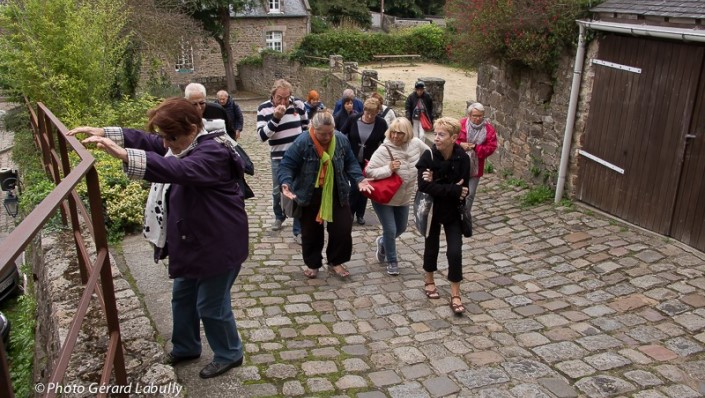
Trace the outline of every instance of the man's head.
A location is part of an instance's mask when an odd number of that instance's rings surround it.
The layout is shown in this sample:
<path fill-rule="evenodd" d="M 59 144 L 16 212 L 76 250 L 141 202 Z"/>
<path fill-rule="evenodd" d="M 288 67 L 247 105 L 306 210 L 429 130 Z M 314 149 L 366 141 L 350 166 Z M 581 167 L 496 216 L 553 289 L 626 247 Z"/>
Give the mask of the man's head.
<path fill-rule="evenodd" d="M 418 96 L 424 95 L 423 94 L 425 90 L 425 83 L 422 81 L 417 81 L 415 84 L 415 91 L 417 95 Z"/>
<path fill-rule="evenodd" d="M 229 96 L 228 92 L 225 90 L 221 90 L 217 92 L 217 97 L 218 101 L 221 106 L 225 106 L 228 100 Z"/>
<path fill-rule="evenodd" d="M 205 86 L 199 83 L 189 83 L 185 88 L 184 93 L 184 97 L 192 103 L 200 112 L 202 116 L 204 112 L 206 107 L 206 91 Z"/>
<path fill-rule="evenodd" d="M 290 98 L 293 92 L 293 86 L 287 81 L 283 79 L 278 79 L 280 80 L 275 81 L 271 91 L 271 98 L 272 102 L 275 106 L 282 105 L 288 108 Z"/>
<path fill-rule="evenodd" d="M 355 93 L 353 89 L 348 88 L 343 91 L 342 99 L 348 98 L 352 98 L 351 99 L 355 97 Z"/>

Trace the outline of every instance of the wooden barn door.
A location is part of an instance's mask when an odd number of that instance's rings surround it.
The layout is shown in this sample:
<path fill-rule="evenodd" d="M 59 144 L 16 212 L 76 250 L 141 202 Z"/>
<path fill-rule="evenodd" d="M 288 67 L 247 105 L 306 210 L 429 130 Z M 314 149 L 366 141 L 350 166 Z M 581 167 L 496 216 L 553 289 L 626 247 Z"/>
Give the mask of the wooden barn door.
<path fill-rule="evenodd" d="M 703 204 L 705 190 L 702 186 L 702 157 L 690 156 L 701 165 L 683 163 L 687 144 L 690 154 L 695 147 L 690 143 L 698 140 L 686 139 L 696 121 L 693 116 L 704 112 L 696 112 L 696 98 L 701 100 L 704 94 L 701 79 L 705 50 L 704 46 L 667 41 L 610 35 L 600 39 L 599 54 L 593 62 L 595 77 L 587 125 L 580 151 L 577 191 L 578 199 L 633 223 L 665 235 L 672 235 L 673 216 L 689 218 L 695 210 L 690 208 L 697 202 Z M 691 179 L 700 179 L 699 188 L 693 192 Z M 677 200 L 690 202 L 677 206 Z M 681 229 L 693 227 L 684 222 Z M 682 177 L 691 178 L 690 182 L 682 181 Z M 704 222 L 701 213 L 700 224 Z"/>
<path fill-rule="evenodd" d="M 684 161 L 679 183 L 679 187 L 672 225 L 671 236 L 702 251 L 705 251 L 705 67 L 701 73 L 698 89 L 698 95 L 694 105 L 693 119 L 689 127 L 684 153 Z"/>

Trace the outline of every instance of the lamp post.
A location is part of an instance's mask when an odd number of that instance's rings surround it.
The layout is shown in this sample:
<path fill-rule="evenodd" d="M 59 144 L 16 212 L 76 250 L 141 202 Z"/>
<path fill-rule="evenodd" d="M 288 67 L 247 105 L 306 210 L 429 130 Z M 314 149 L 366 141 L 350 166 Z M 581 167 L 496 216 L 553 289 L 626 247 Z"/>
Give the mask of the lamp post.
<path fill-rule="evenodd" d="M 7 168 L 0 168 L 0 186 L 1 190 L 7 192 L 6 196 L 3 202 L 6 212 L 13 218 L 17 216 L 19 209 L 19 201 L 17 196 L 15 193 L 15 188 L 17 187 L 18 175 L 18 171 Z"/>

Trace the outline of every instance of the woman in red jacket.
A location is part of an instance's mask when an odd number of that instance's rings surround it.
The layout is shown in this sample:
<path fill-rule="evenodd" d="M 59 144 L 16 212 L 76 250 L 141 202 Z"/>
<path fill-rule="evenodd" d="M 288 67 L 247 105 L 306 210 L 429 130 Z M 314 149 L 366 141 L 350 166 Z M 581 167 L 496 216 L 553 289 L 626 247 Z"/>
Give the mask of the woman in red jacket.
<path fill-rule="evenodd" d="M 467 117 L 460 119 L 461 130 L 456 141 L 469 156 L 472 156 L 471 151 L 477 156 L 478 162 L 477 174 L 471 176 L 469 183 L 469 192 L 467 196 L 467 204 L 472 207 L 480 177 L 483 175 L 485 159 L 491 155 L 497 149 L 497 141 L 495 129 L 484 117 L 485 109 L 481 103 L 477 102 L 470 105 L 467 110 Z"/>

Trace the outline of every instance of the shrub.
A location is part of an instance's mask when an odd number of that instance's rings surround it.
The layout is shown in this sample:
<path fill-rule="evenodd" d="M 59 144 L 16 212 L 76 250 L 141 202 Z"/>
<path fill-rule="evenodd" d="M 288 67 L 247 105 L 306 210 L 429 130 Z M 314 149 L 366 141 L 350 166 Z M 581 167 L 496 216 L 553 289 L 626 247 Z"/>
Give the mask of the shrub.
<path fill-rule="evenodd" d="M 66 118 L 77 120 L 103 106 L 109 99 L 122 73 L 121 66 L 128 38 L 123 29 L 127 20 L 124 1 L 106 0 L 83 1 L 69 0 L 8 0 L 0 8 L 0 27 L 4 33 L 0 37 L 0 62 L 3 73 L 1 78 L 15 96 L 26 95 L 32 100 L 44 102 L 64 122 Z"/>
<path fill-rule="evenodd" d="M 35 337 L 36 315 L 36 298 L 33 293 L 32 278 L 28 278 L 26 293 L 3 303 L 1 310 L 8 319 L 11 325 L 11 331 L 7 357 L 10 367 L 9 371 L 13 388 L 16 397 L 26 397 L 33 396 L 33 366 Z M 26 274 L 31 273 L 30 267 L 24 264 L 21 271 Z"/>
<path fill-rule="evenodd" d="M 585 16 L 590 5 L 595 5 L 600 1 L 580 0 L 572 1 L 550 0 L 515 1 L 510 0 L 447 0 L 446 5 L 446 15 L 452 16 L 450 24 L 454 39 L 450 46 L 450 51 L 452 58 L 471 67 L 475 67 L 491 58 L 497 58 L 534 69 L 551 72 L 555 67 L 558 59 L 566 49 L 573 48 L 577 38 L 578 28 L 575 20 Z"/>
<path fill-rule="evenodd" d="M 328 58 L 332 54 L 342 55 L 345 60 L 361 62 L 368 62 L 373 60 L 372 55 L 379 54 L 398 54 L 419 53 L 426 59 L 439 62 L 446 62 L 448 37 L 444 29 L 436 25 L 425 25 L 423 26 L 403 29 L 390 34 L 378 33 L 367 33 L 354 30 L 339 29 L 324 33 L 307 35 L 294 52 L 293 57 L 303 63 L 312 63 L 310 59 L 303 57 L 304 55 Z"/>

